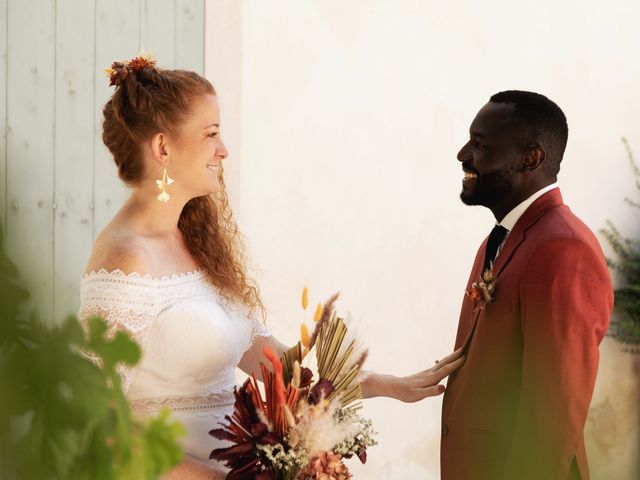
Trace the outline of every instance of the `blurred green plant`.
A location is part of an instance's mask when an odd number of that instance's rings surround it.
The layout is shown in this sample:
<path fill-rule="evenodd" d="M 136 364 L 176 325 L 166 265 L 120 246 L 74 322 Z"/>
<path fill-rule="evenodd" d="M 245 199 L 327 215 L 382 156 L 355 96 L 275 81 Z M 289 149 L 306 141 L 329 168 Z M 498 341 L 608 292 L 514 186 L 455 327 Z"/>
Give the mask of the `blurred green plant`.
<path fill-rule="evenodd" d="M 616 255 L 616 259 L 607 258 L 608 265 L 620 274 L 622 285 L 615 290 L 615 306 L 621 314 L 612 318 L 608 334 L 625 345 L 625 350 L 640 355 L 640 240 L 631 240 L 621 235 L 612 222 L 608 220 L 607 227 L 602 232 Z M 627 140 L 623 138 L 623 142 L 636 179 L 636 186 L 640 191 L 640 168 L 636 162 Z M 640 204 L 626 197 L 625 201 L 633 207 L 640 208 Z"/>
<path fill-rule="evenodd" d="M 136 365 L 140 358 L 140 350 L 137 344 L 122 331 L 108 339 L 106 322 L 98 317 L 89 319 L 87 336 L 76 317 L 70 316 L 60 325 L 46 326 L 28 306 L 29 291 L 19 278 L 18 269 L 6 255 L 2 233 L 0 229 L 0 457 L 5 467 L 9 462 L 18 479 L 76 479 L 80 480 L 153 479 L 181 461 L 183 453 L 176 439 L 185 432 L 179 423 L 170 421 L 168 409 L 142 422 L 132 417 L 117 371 L 118 364 Z M 100 368 L 82 352 L 99 359 Z"/>

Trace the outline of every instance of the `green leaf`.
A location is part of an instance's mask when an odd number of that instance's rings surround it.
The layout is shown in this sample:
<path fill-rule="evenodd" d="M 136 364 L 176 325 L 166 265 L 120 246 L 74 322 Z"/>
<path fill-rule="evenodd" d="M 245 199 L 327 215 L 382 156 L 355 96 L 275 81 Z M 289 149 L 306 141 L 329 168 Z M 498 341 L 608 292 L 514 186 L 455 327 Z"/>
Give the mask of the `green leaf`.
<path fill-rule="evenodd" d="M 183 453 L 176 439 L 183 431 L 182 427 L 169 419 L 167 412 L 143 423 L 133 418 L 116 371 L 118 364 L 135 365 L 140 359 L 140 347 L 123 331 L 109 337 L 107 322 L 97 317 L 89 319 L 87 339 L 78 320 L 72 315 L 56 326 L 47 326 L 32 312 L 27 309 L 28 290 L 22 286 L 17 269 L 4 252 L 0 230 L 0 438 L 4 435 L 2 455 L 11 458 L 15 464 L 19 478 L 92 480 L 153 479 L 179 462 Z M 102 367 L 97 366 L 82 353 L 95 355 Z"/>
<path fill-rule="evenodd" d="M 161 411 L 157 417 L 150 418 L 144 428 L 143 435 L 151 464 L 153 467 L 152 472 L 158 474 L 169 469 L 180 462 L 183 457 L 183 452 L 176 439 L 186 434 L 184 427 L 178 422 L 170 423 L 170 411 L 166 408 Z"/>
<path fill-rule="evenodd" d="M 103 361 L 103 365 L 106 370 L 113 370 L 118 363 L 122 362 L 130 366 L 137 364 L 141 356 L 141 352 L 139 346 L 125 332 L 118 331 L 112 339 L 107 339 L 107 325 L 105 321 L 98 317 L 93 317 L 88 320 L 89 330 L 89 339 L 88 343 L 89 349 L 99 355 Z"/>
<path fill-rule="evenodd" d="M 24 308 L 29 297 L 29 293 L 20 280 L 17 268 L 5 253 L 4 244 L 4 236 L 0 229 L 0 352 L 10 346 L 15 344 L 24 333 L 27 317 Z"/>
<path fill-rule="evenodd" d="M 613 250 L 617 258 L 613 259 L 607 258 L 607 264 L 621 275 L 622 285 L 615 290 L 615 307 L 623 314 L 612 319 L 608 334 L 620 342 L 633 346 L 630 350 L 640 354 L 640 240 L 631 240 L 622 236 L 621 234 L 611 222 L 607 220 L 607 228 L 601 231 Z M 626 139 L 623 139 L 631 165 L 636 176 L 636 184 L 640 190 L 640 168 L 636 163 Z M 638 206 L 637 202 L 626 199 L 633 206 Z"/>

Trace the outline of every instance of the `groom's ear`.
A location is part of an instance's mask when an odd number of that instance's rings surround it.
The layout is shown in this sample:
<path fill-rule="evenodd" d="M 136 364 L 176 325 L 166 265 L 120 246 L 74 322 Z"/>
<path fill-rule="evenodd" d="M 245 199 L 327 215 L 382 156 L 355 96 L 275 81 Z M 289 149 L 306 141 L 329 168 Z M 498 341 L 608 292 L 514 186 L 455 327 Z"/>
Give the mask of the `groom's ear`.
<path fill-rule="evenodd" d="M 536 145 L 528 148 L 523 152 L 522 159 L 522 166 L 524 171 L 533 171 L 537 169 L 544 163 L 546 156 L 545 152 L 540 146 Z"/>

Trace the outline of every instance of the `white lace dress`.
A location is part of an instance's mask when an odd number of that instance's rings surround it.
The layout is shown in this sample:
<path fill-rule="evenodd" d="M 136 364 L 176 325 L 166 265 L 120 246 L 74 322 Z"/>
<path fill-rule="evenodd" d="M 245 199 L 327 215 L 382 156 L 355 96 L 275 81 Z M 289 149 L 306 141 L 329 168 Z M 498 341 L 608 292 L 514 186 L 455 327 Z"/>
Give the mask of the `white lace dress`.
<path fill-rule="evenodd" d="M 121 329 L 134 337 L 141 346 L 143 354 L 140 363 L 132 369 L 122 368 L 123 385 L 135 416 L 143 417 L 156 412 L 164 405 L 172 409 L 173 417 L 186 426 L 187 436 L 181 440 L 187 456 L 202 463 L 211 464 L 209 457 L 211 450 L 226 445 L 207 434 L 209 430 L 216 428 L 232 410 L 236 366 L 256 337 L 270 335 L 259 320 L 248 317 L 244 308 L 230 306 L 220 295 L 217 289 L 207 281 L 205 272 L 199 271 L 159 278 L 101 270 L 84 275 L 81 282 L 81 304 L 78 318 L 85 320 L 93 315 L 100 315 L 109 322 L 111 333 Z"/>

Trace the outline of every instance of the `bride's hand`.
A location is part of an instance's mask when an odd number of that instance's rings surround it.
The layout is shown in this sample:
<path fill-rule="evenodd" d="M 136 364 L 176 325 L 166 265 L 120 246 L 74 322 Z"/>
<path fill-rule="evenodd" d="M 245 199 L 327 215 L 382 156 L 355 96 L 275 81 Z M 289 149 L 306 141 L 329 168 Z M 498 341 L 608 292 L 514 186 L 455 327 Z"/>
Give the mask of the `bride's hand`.
<path fill-rule="evenodd" d="M 409 403 L 419 401 L 427 397 L 441 395 L 446 389 L 439 382 L 458 369 L 464 362 L 465 358 L 462 354 L 462 347 L 440 360 L 436 362 L 435 366 L 410 376 L 402 377 L 372 373 L 363 381 L 361 385 L 364 399 L 379 396 L 384 396 L 393 398 Z"/>

